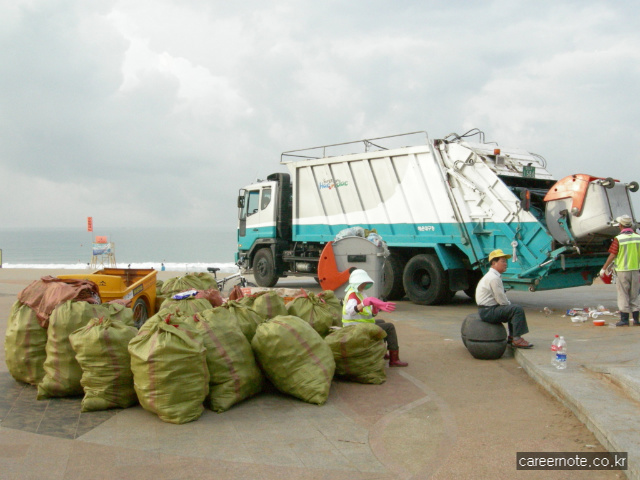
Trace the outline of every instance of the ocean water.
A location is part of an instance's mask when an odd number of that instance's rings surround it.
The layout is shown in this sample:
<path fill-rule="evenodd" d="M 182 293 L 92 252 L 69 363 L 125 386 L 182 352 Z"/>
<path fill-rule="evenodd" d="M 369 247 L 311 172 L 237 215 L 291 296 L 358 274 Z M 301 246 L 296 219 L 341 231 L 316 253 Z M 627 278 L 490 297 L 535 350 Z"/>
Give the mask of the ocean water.
<path fill-rule="evenodd" d="M 194 228 L 166 228 L 114 227 L 112 228 L 101 228 L 99 232 L 91 233 L 79 228 L 54 228 L 0 229 L 0 244 L 2 268 L 31 268 L 76 269 L 88 268 L 93 258 L 93 243 L 96 235 L 105 236 L 113 244 L 117 268 L 154 268 L 159 271 L 163 262 L 167 271 L 195 272 L 206 271 L 207 267 L 218 267 L 223 272 L 232 273 L 238 271 L 235 265 L 236 229 Z M 104 262 L 104 266 L 108 266 L 106 256 L 96 258 L 98 268 Z"/>

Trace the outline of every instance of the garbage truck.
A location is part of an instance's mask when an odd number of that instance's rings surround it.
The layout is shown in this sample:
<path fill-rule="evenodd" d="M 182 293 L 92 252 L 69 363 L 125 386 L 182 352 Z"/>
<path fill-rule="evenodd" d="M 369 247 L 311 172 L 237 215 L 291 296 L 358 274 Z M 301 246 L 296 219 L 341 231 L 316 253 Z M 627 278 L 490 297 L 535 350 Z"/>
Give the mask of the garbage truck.
<path fill-rule="evenodd" d="M 558 180 L 548 171 L 545 157 L 520 149 L 485 141 L 484 132 L 474 129 L 460 135 L 453 133 L 439 139 L 430 139 L 425 131 L 284 152 L 279 159 L 289 173 L 277 172 L 240 189 L 237 204 L 239 212 L 237 263 L 246 271 L 252 271 L 259 286 L 271 287 L 288 275 L 310 275 L 323 284 L 317 273 L 338 270 L 324 263 L 334 262 L 333 256 L 323 254 L 339 232 L 355 226 L 378 233 L 389 249 L 382 271 L 382 296 L 391 301 L 407 297 L 414 303 L 427 305 L 445 303 L 461 290 L 473 299 L 478 281 L 488 269 L 487 254 L 498 248 L 512 255 L 502 281 L 507 289 L 536 291 L 591 285 L 605 261 L 611 240 L 620 232 L 615 219 L 625 213 L 635 220 L 631 194 L 638 191 L 638 183 L 577 173 Z M 399 140 L 416 145 L 386 147 L 382 143 Z M 329 155 L 334 150 L 356 149 L 360 152 Z"/>

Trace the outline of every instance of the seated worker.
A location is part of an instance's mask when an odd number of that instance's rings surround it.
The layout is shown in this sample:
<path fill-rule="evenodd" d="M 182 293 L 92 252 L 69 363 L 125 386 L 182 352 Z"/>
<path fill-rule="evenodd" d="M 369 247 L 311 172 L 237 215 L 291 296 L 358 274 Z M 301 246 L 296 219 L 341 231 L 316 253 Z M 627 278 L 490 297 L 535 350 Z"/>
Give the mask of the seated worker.
<path fill-rule="evenodd" d="M 395 304 L 391 302 L 384 302 L 374 297 L 365 297 L 363 291 L 373 286 L 374 283 L 365 270 L 359 269 L 355 269 L 350 275 L 349 284 L 345 292 L 343 307 L 342 321 L 344 326 L 352 325 L 361 322 L 370 323 L 374 323 L 383 329 L 387 335 L 385 339 L 389 352 L 389 367 L 404 367 L 409 364 L 399 360 L 399 349 L 395 327 L 392 323 L 385 322 L 384 320 L 374 320 L 374 316 L 381 310 L 389 312 L 395 310 Z"/>
<path fill-rule="evenodd" d="M 529 332 L 524 311 L 521 306 L 512 304 L 507 298 L 501 276 L 507 269 L 507 261 L 511 256 L 504 253 L 500 248 L 491 252 L 488 257 L 491 268 L 478 283 L 475 296 L 476 302 L 478 306 L 480 319 L 488 323 L 508 323 L 509 337 L 509 343 L 516 348 L 532 348 L 532 345 L 521 336 Z"/>

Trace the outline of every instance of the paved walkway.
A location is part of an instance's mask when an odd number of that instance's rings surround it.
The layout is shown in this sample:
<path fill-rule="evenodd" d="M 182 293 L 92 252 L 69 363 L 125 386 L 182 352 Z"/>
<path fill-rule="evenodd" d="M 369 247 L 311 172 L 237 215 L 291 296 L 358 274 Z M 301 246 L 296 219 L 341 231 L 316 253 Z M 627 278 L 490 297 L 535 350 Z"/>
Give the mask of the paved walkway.
<path fill-rule="evenodd" d="M 265 392 L 219 415 L 207 410 L 199 420 L 185 425 L 166 424 L 140 407 L 123 410 L 80 414 L 80 399 L 55 399 L 37 403 L 34 387 L 17 384 L 7 372 L 2 351 L 0 355 L 0 479 L 84 479 L 88 478 L 185 479 L 299 479 L 314 478 L 363 480 L 443 477 L 438 472 L 459 445 L 460 425 L 446 402 L 422 378 L 438 363 L 424 356 L 427 341 L 439 341 L 446 354 L 469 369 L 490 375 L 489 369 L 509 367 L 511 351 L 500 361 L 473 360 L 460 341 L 460 324 L 467 314 L 475 311 L 474 304 L 460 294 L 449 307 L 421 307 L 403 301 L 389 319 L 397 324 L 401 340 L 401 357 L 412 362 L 410 368 L 389 370 L 386 384 L 375 386 L 334 381 L 328 402 L 323 406 L 310 405 L 274 391 Z M 530 376 L 576 414 L 583 421 L 607 450 L 629 452 L 630 469 L 625 473 L 631 478 L 640 478 L 640 402 L 640 370 L 637 357 L 640 344 L 640 327 L 613 328 L 574 323 L 562 314 L 566 308 L 603 305 L 615 308 L 615 295 L 610 286 L 599 285 L 564 291 L 508 294 L 511 299 L 526 306 L 532 332 L 526 337 L 537 345 L 535 349 L 515 351 L 515 359 Z M 482 469 L 482 460 L 460 469 L 455 478 L 510 478 L 515 475 L 515 459 L 507 457 L 502 476 Z M 556 332 L 568 339 L 569 359 L 566 371 L 557 371 L 549 365 L 551 340 Z M 3 281 L 0 275 L 0 331 L 4 333 L 9 307 L 23 283 Z M 516 472 L 535 478 L 546 477 L 538 472 Z M 545 306 L 556 311 L 547 316 L 542 311 Z"/>

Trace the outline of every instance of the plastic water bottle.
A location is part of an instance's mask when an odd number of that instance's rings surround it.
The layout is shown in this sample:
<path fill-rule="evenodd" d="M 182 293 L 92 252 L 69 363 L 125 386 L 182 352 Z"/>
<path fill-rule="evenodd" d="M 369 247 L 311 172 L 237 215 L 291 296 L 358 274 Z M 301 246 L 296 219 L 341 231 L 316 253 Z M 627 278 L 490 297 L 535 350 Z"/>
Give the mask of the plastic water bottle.
<path fill-rule="evenodd" d="M 567 355 L 567 345 L 565 340 L 563 336 L 560 336 L 557 346 L 556 355 L 556 360 L 557 362 L 556 367 L 558 370 L 562 370 L 566 369 Z"/>
<path fill-rule="evenodd" d="M 551 345 L 551 364 L 553 367 L 557 367 L 557 357 L 556 359 L 557 351 L 557 347 L 559 340 L 559 335 L 556 334 L 554 339 Z"/>

